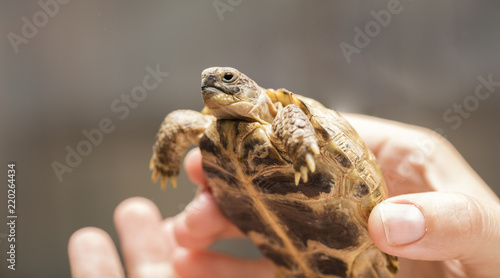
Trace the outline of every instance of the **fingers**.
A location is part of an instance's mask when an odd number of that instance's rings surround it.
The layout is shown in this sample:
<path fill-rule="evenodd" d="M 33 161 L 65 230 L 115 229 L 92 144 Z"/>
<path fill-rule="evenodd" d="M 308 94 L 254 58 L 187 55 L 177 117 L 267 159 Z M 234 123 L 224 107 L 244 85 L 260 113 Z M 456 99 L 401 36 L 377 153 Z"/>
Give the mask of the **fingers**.
<path fill-rule="evenodd" d="M 207 277 L 230 278 L 238 277 L 239 278 L 252 278 L 256 277 L 269 278 L 275 277 L 274 268 L 270 261 L 262 259 L 244 260 L 225 255 L 207 251 L 203 251 L 195 251 L 177 252 L 174 262 L 177 271 L 183 278 L 203 278 Z"/>
<path fill-rule="evenodd" d="M 369 219 L 369 230 L 374 243 L 384 252 L 410 259 L 431 261 L 460 259 L 470 277 L 500 277 L 500 269 L 494 261 L 500 256 L 500 211 L 499 206 L 486 203 L 480 203 L 464 194 L 447 192 L 434 192 L 430 193 L 410 194 L 388 199 L 374 208 Z"/>
<path fill-rule="evenodd" d="M 455 172 L 457 167 L 464 168 L 461 166 L 455 166 L 458 154 L 438 155 L 435 153 L 450 147 L 443 139 L 436 134 L 423 128 L 392 121 L 361 115 L 356 115 L 350 114 L 345 116 L 363 139 L 367 145 L 374 153 L 381 165 L 389 190 L 390 195 L 396 195 L 429 191 L 436 190 L 437 185 L 430 182 L 428 176 L 430 169 L 453 167 Z M 448 161 L 443 164 L 436 163 L 436 158 L 444 159 Z"/>
<path fill-rule="evenodd" d="M 178 244 L 186 248 L 204 249 L 219 239 L 225 237 L 245 237 L 232 223 L 231 224 L 221 212 L 212 195 L 206 190 L 202 190 L 183 212 L 175 217 L 174 222 L 174 231 Z M 202 158 L 199 148 L 195 148 L 188 153 L 186 157 L 184 166 L 188 175 L 192 182 L 205 188 L 208 188 L 208 184 L 202 168 L 201 162 Z"/>
<path fill-rule="evenodd" d="M 155 205 L 150 201 L 143 198 L 136 197 L 125 200 L 116 208 L 114 218 L 117 231 L 120 238 L 120 243 L 128 276 L 133 277 L 174 277 L 173 269 L 170 263 L 169 248 L 174 248 L 169 245 L 162 231 L 162 222 L 160 213 Z"/>
<path fill-rule="evenodd" d="M 225 237 L 245 237 L 240 231 L 224 217 L 208 191 L 202 191 L 186 208 L 183 212 L 176 216 L 172 221 L 173 224 L 169 226 L 173 231 L 176 241 L 180 247 L 178 248 L 173 260 L 176 272 L 182 277 L 186 278 L 205 277 L 218 277 L 222 278 L 227 277 L 274 277 L 274 268 L 270 262 L 266 260 L 244 260 L 225 255 L 203 250 L 219 239 Z"/>
<path fill-rule="evenodd" d="M 164 230 L 168 238 L 173 234 L 176 242 L 179 246 L 174 254 L 174 260 L 175 271 L 183 278 L 197 277 L 266 277 L 274 277 L 274 267 L 268 260 L 243 260 L 229 256 L 203 250 L 218 240 L 225 237 L 244 237 L 244 234 L 224 217 L 214 200 L 212 195 L 206 190 L 202 190 L 188 206 L 178 215 L 172 219 L 167 219 L 164 224 Z M 193 182 L 199 184 L 206 184 L 201 168 L 199 151 L 193 150 L 186 159 L 186 169 Z"/>
<path fill-rule="evenodd" d="M 71 237 L 68 246 L 68 252 L 72 277 L 77 278 L 100 277 L 124 277 L 123 271 L 117 251 L 112 240 L 107 233 L 97 228 L 87 227 L 76 231 Z"/>
<path fill-rule="evenodd" d="M 410 139 L 408 143 L 412 143 L 414 138 L 411 137 L 419 137 L 429 131 L 424 128 L 403 123 L 359 114 L 343 113 L 342 114 L 349 122 L 363 139 L 370 149 L 376 154 L 380 152 L 384 145 L 390 140 L 402 138 Z M 435 133 L 436 139 L 433 140 L 439 140 L 439 135 Z"/>
<path fill-rule="evenodd" d="M 499 204 L 499 199 L 469 165 L 452 145 L 437 133 L 424 128 L 382 119 L 362 115 L 348 114 L 344 115 L 353 126 L 376 156 L 381 165 L 391 196 L 410 193 L 414 193 L 437 190 L 442 191 L 458 191 L 482 200 Z"/>
<path fill-rule="evenodd" d="M 422 161 L 430 155 L 426 149 L 427 152 L 421 152 L 417 144 L 424 140 L 417 140 L 417 134 L 422 135 L 411 126 L 400 123 L 362 115 L 350 114 L 346 114 L 345 116 L 377 158 L 382 168 L 389 192 L 390 196 L 434 190 L 433 185 L 428 183 L 425 177 L 425 171 L 426 163 Z"/>
<path fill-rule="evenodd" d="M 184 161 L 184 167 L 190 180 L 195 184 L 199 186 L 208 187 L 208 184 L 205 176 L 203 172 L 202 165 L 201 161 L 202 161 L 201 153 L 199 148 L 195 148 L 188 152 Z"/>
<path fill-rule="evenodd" d="M 174 232 L 177 243 L 181 246 L 186 248 L 201 249 L 206 248 L 217 240 L 223 237 L 243 237 L 244 235 L 232 224 L 224 217 L 214 200 L 212 195 L 206 191 L 203 191 L 188 205 L 184 211 L 175 217 L 174 222 Z"/>

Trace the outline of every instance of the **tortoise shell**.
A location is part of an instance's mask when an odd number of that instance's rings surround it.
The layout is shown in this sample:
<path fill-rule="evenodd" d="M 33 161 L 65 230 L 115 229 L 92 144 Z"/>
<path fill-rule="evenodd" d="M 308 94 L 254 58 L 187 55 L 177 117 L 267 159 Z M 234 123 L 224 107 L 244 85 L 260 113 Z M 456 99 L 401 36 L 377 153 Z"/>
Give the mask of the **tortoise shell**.
<path fill-rule="evenodd" d="M 192 122 L 203 122 L 201 131 L 192 136 L 187 136 L 191 128 L 186 125 L 187 112 L 179 111 L 177 116 L 168 116 L 160 130 L 152 161 L 155 176 L 171 177 L 177 175 L 178 168 L 172 172 L 172 162 L 184 153 L 177 140 L 171 140 L 184 133 L 183 137 L 198 138 L 202 156 L 203 169 L 214 197 L 225 216 L 254 242 L 265 257 L 269 258 L 278 268 L 278 277 L 392 277 L 398 267 L 397 258 L 386 254 L 376 248 L 370 238 L 367 228 L 368 217 L 373 207 L 387 197 L 387 188 L 379 165 L 375 157 L 348 122 L 338 113 L 325 107 L 317 101 L 284 90 L 263 89 L 250 79 L 233 68 L 209 68 L 202 73 L 202 88 L 204 101 L 207 106 L 199 116 L 191 116 Z M 188 132 L 172 132 L 174 125 L 188 130 Z M 185 115 L 183 120 L 176 119 Z"/>

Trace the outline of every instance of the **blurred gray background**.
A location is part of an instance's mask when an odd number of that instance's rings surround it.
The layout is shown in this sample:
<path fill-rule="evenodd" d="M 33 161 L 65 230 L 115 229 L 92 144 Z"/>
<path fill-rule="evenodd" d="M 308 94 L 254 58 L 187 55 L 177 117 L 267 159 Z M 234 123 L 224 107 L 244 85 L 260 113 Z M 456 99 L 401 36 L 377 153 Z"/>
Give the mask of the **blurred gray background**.
<path fill-rule="evenodd" d="M 203 69 L 216 65 L 233 66 L 244 72 L 264 87 L 273 88 L 285 87 L 294 92 L 312 97 L 339 111 L 362 113 L 442 130 L 473 167 L 498 194 L 500 190 L 499 149 L 500 86 L 493 87 L 490 95 L 481 100 L 474 95 L 480 76 L 500 82 L 500 1 L 401 1 L 396 14 L 378 30 L 372 13 L 388 9 L 388 1 L 209 1 L 74 1 L 51 8 L 51 16 L 39 5 L 55 1 L 0 1 L 0 110 L 1 144 L 0 155 L 5 173 L 9 162 L 17 164 L 17 269 L 14 273 L 6 268 L 6 224 L 0 225 L 0 277 L 69 277 L 69 268 L 66 250 L 67 240 L 75 230 L 85 226 L 95 226 L 105 229 L 116 239 L 112 218 L 114 208 L 127 197 L 142 196 L 151 199 L 158 205 L 165 217 L 177 214 L 194 195 L 194 188 L 182 172 L 179 189 L 161 191 L 159 185 L 150 183 L 149 158 L 159 124 L 168 112 L 180 108 L 201 109 L 200 74 Z M 55 161 L 66 165 L 67 145 L 74 150 L 85 137 L 81 131 L 98 128 L 100 120 L 109 118 L 115 128 L 69 173 L 64 173 L 60 182 L 51 165 Z M 125 115 L 120 98 L 129 96 L 148 73 L 146 67 L 157 68 L 169 74 Z M 355 47 L 356 27 L 364 31 L 367 24 L 371 33 L 370 42 L 347 59 L 339 46 L 343 42 Z M 0 220 L 6 222 L 6 190 L 5 181 L 0 194 Z M 233 251 L 252 256 L 257 254 L 248 243 L 238 243 Z M 443 113 L 466 100 L 463 117 L 453 111 L 444 119 Z M 230 5 L 227 11 L 217 11 L 213 3 Z M 36 32 L 27 27 L 23 17 L 36 27 Z"/>

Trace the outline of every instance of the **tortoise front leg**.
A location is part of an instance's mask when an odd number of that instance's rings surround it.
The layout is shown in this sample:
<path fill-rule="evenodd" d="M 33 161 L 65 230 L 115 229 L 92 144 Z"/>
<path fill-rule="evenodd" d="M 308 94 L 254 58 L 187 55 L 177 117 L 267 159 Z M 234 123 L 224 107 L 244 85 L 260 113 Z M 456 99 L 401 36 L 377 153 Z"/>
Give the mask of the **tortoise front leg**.
<path fill-rule="evenodd" d="M 191 110 L 177 110 L 168 114 L 161 125 L 157 135 L 157 140 L 153 148 L 153 153 L 150 164 L 150 169 L 153 170 L 152 179 L 155 183 L 160 174 L 162 189 L 166 188 L 167 179 L 170 179 L 173 187 L 175 188 L 177 184 L 176 178 L 179 173 L 181 163 L 187 147 L 194 144 L 198 145 L 199 141 L 215 117 Z"/>
<path fill-rule="evenodd" d="M 273 121 L 272 126 L 275 135 L 280 139 L 291 159 L 295 170 L 295 184 L 298 185 L 302 177 L 303 182 L 308 182 L 308 171 L 314 172 L 316 168 L 315 162 L 315 158 L 320 152 L 316 135 L 313 127 L 305 113 L 295 104 L 289 104 L 278 111 L 277 115 Z"/>

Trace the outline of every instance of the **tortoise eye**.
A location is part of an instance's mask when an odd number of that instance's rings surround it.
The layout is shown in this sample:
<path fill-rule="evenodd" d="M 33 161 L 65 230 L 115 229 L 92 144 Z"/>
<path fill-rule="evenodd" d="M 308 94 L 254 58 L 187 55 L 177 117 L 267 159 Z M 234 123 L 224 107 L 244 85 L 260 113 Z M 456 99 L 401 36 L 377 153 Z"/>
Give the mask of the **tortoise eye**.
<path fill-rule="evenodd" d="M 236 78 L 237 77 L 233 74 L 229 72 L 225 72 L 227 73 L 224 73 L 223 77 L 223 81 L 226 82 L 231 82 L 235 80 Z"/>

